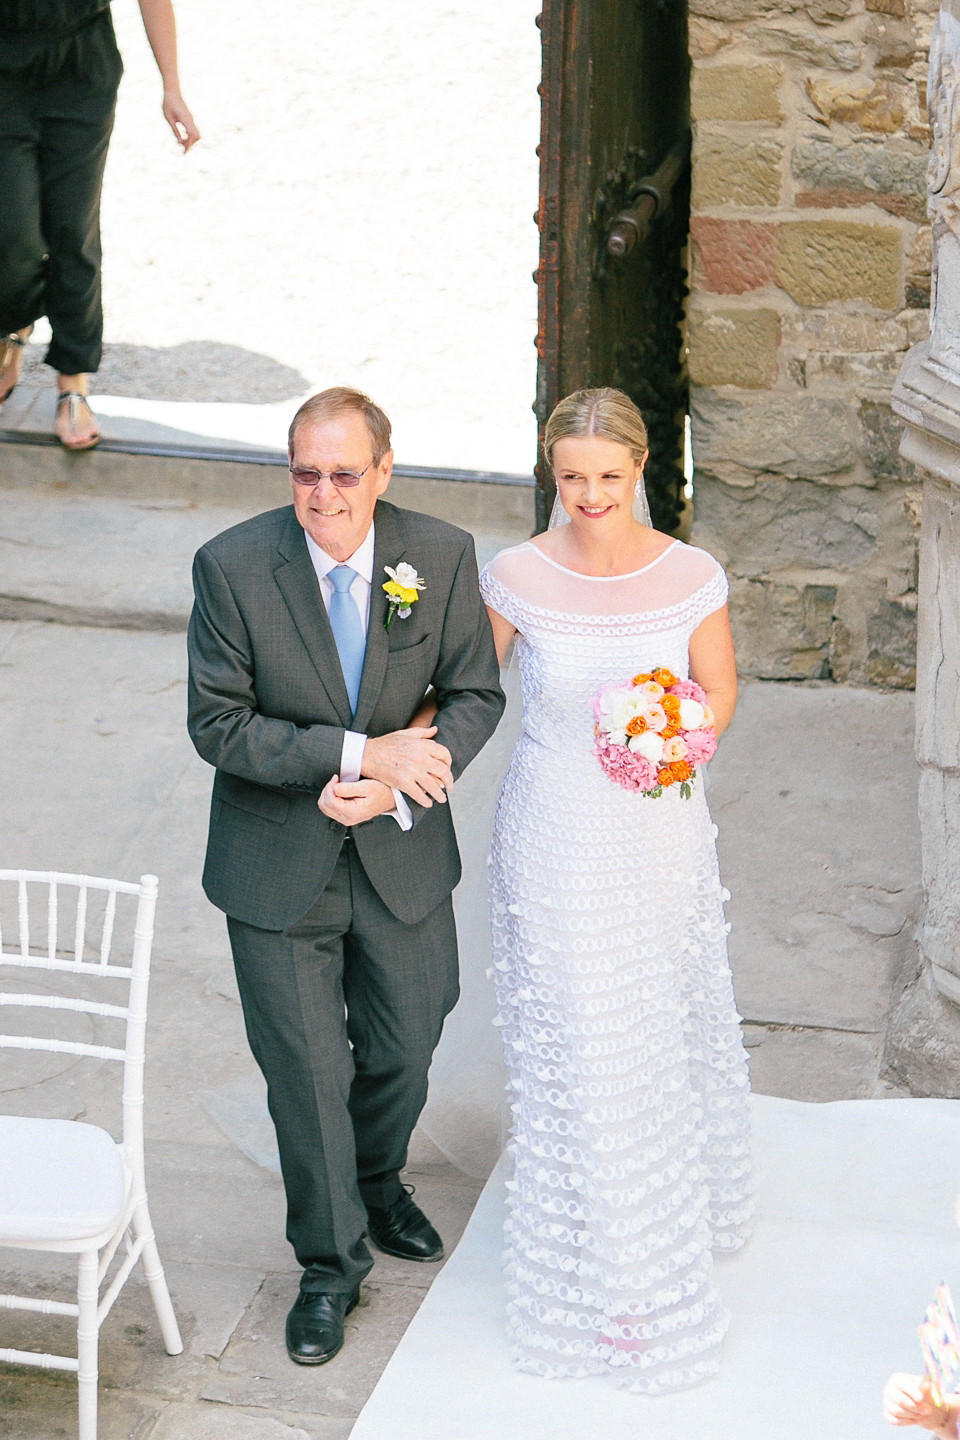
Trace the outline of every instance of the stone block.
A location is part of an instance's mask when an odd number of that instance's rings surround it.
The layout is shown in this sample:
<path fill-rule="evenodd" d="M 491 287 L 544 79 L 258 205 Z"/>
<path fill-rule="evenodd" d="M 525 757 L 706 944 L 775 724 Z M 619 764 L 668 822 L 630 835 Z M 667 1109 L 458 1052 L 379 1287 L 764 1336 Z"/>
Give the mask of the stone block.
<path fill-rule="evenodd" d="M 777 282 L 799 305 L 819 306 L 833 301 L 864 300 L 880 309 L 893 310 L 899 307 L 900 231 L 888 226 L 873 226 L 841 221 L 786 222 L 778 230 L 775 240 L 775 271 Z"/>
<path fill-rule="evenodd" d="M 930 226 L 923 226 L 918 232 L 907 260 L 907 274 L 905 286 L 905 298 L 907 306 L 913 308 L 927 308 L 930 303 L 932 259 L 932 231 Z"/>
<path fill-rule="evenodd" d="M 922 838 L 923 880 L 927 902 L 919 937 L 920 952 L 924 960 L 934 967 L 933 977 L 938 989 L 954 1001 L 960 993 L 960 775 L 921 761 L 919 808 Z M 921 690 L 917 699 L 921 707 L 928 701 Z"/>
<path fill-rule="evenodd" d="M 843 19 L 849 14 L 852 6 L 852 0 L 809 0 L 805 7 L 807 13 L 814 22 L 819 25 L 828 25 Z"/>
<path fill-rule="evenodd" d="M 803 393 L 776 393 L 747 402 L 717 395 L 714 391 L 695 389 L 690 396 L 696 466 L 715 472 L 718 466 L 731 466 L 741 470 L 809 479 L 839 474 L 852 466 L 856 456 L 850 440 L 847 406 L 843 400 L 810 396 Z M 810 502 L 818 509 L 831 503 L 819 489 L 811 493 Z M 696 505 L 699 513 L 699 490 Z"/>
<path fill-rule="evenodd" d="M 796 196 L 796 204 L 801 207 L 848 207 L 872 204 L 908 219 L 923 220 L 926 208 L 926 177 L 927 153 L 893 149 L 881 143 L 869 142 L 840 147 L 822 140 L 798 145 L 793 153 L 792 170 L 797 181 L 809 188 Z"/>
<path fill-rule="evenodd" d="M 750 26 L 747 34 L 762 53 L 790 56 L 822 69 L 837 69 L 845 71 L 855 71 L 861 67 L 862 55 L 861 48 L 849 40 L 828 40 L 808 30 L 764 23 Z"/>
<path fill-rule="evenodd" d="M 836 590 L 828 586 L 790 586 L 766 580 L 753 581 L 731 578 L 730 611 L 739 674 L 756 678 L 806 680 L 830 678 L 828 653 Z"/>
<path fill-rule="evenodd" d="M 771 309 L 739 310 L 692 311 L 689 322 L 689 372 L 692 383 L 703 386 L 733 385 L 748 389 L 770 388 L 776 383 L 778 372 L 777 354 L 780 334 L 779 313 Z"/>
<path fill-rule="evenodd" d="M 937 991 L 926 968 L 904 991 L 889 1020 L 881 1066 L 881 1076 L 915 1095 L 960 1099 L 960 1009 Z"/>
<path fill-rule="evenodd" d="M 739 294 L 774 284 L 774 260 L 776 227 L 746 220 L 729 220 L 696 215 L 691 218 L 691 232 L 694 248 L 694 283 L 704 289 L 718 294 Z"/>
<path fill-rule="evenodd" d="M 866 0 L 866 10 L 870 12 L 879 13 L 902 19 L 906 18 L 906 7 L 905 0 Z"/>
<path fill-rule="evenodd" d="M 891 351 L 855 354 L 813 353 L 808 356 L 803 366 L 806 386 L 846 384 L 864 388 L 882 389 L 889 394 L 902 362 L 902 352 Z"/>
<path fill-rule="evenodd" d="M 888 477 L 899 479 L 914 479 L 917 472 L 912 463 L 900 457 L 899 448 L 904 432 L 904 423 L 892 410 L 889 405 L 873 401 L 866 401 L 861 404 L 859 412 L 860 434 L 860 447 L 865 463 L 875 478 Z"/>
<path fill-rule="evenodd" d="M 830 312 L 802 311 L 783 315 L 782 324 L 784 346 L 797 353 L 822 352 L 836 352 L 850 354 L 879 351 L 904 352 L 909 343 L 906 325 L 900 318 L 894 320 L 867 315 Z"/>
<path fill-rule="evenodd" d="M 889 67 L 904 68 L 912 64 L 916 53 L 916 39 L 913 27 L 908 21 L 885 16 L 873 19 L 866 34 L 867 41 L 875 49 L 875 64 L 879 67 Z"/>
<path fill-rule="evenodd" d="M 960 773 L 960 628 L 953 619 L 960 613 L 960 490 L 954 485 L 929 476 L 924 482 L 919 575 L 919 600 L 917 754 L 922 766 Z M 932 791 L 927 803 L 930 825 L 944 810 Z M 954 848 L 960 859 L 960 835 Z M 946 851 L 946 839 L 936 849 Z M 950 623 L 943 624 L 943 616 L 951 617 Z M 954 797 L 960 811 L 960 796 Z"/>
<path fill-rule="evenodd" d="M 825 487 L 806 482 L 762 477 L 752 489 L 739 488 L 700 472 L 696 482 L 694 541 L 714 553 L 726 555 L 731 572 L 750 580 L 768 579 L 770 572 L 793 570 L 855 571 L 876 555 L 881 535 L 881 496 L 865 487 Z"/>
<path fill-rule="evenodd" d="M 794 8 L 794 0 L 690 0 L 689 9 L 692 16 L 718 21 L 734 22 L 757 18 L 778 12 L 788 12 Z"/>
<path fill-rule="evenodd" d="M 692 58 L 705 58 L 716 54 L 719 50 L 733 42 L 734 36 L 729 28 L 716 22 L 710 21 L 690 14 L 688 25 L 689 48 Z"/>
<path fill-rule="evenodd" d="M 916 678 L 917 630 L 916 595 L 893 599 L 884 599 L 867 617 L 867 673 L 870 683 L 890 688 L 913 689 Z"/>
<path fill-rule="evenodd" d="M 865 131 L 896 133 L 902 125 L 904 116 L 903 96 L 900 87 L 885 81 L 878 81 L 868 86 L 855 86 L 839 84 L 823 80 L 808 79 L 807 92 L 820 114 L 829 122 L 856 126 Z"/>
<path fill-rule="evenodd" d="M 694 67 L 691 79 L 691 110 L 694 120 L 764 121 L 778 124 L 783 117 L 777 90 L 784 74 L 779 64 L 750 65 L 725 65 L 706 68 Z"/>
<path fill-rule="evenodd" d="M 741 140 L 722 134 L 705 132 L 700 128 L 694 144 L 691 204 L 697 209 L 727 205 L 754 206 L 774 206 L 779 203 L 781 186 L 781 165 L 783 148 L 780 142 L 771 138 Z"/>

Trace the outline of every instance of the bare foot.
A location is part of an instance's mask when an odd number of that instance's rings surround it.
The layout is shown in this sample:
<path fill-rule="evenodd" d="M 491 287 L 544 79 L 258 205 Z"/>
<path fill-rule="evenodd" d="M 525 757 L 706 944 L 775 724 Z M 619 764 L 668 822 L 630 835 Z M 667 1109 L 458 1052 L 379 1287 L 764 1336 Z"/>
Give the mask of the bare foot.
<path fill-rule="evenodd" d="M 22 364 L 23 348 L 33 329 L 32 325 L 19 331 L 7 334 L 0 338 L 0 405 L 6 400 L 18 382 Z"/>
<path fill-rule="evenodd" d="M 80 451 L 90 449 L 99 442 L 100 434 L 96 420 L 82 391 L 72 389 L 62 391 L 58 401 L 55 425 L 55 431 L 62 445 L 69 450 Z"/>

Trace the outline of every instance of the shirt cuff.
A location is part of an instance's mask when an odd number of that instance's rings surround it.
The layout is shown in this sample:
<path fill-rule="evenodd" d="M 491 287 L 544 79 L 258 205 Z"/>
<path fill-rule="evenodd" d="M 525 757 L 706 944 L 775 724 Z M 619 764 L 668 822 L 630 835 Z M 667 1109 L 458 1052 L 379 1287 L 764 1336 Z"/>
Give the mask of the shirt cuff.
<path fill-rule="evenodd" d="M 347 783 L 357 783 L 361 777 L 361 768 L 367 736 L 361 733 L 345 730 L 341 753 L 340 770 L 340 781 Z"/>
<path fill-rule="evenodd" d="M 402 831 L 407 832 L 413 827 L 413 817 L 406 798 L 401 791 L 393 788 L 393 794 L 395 801 L 395 810 L 386 813 L 388 817 L 395 819 Z"/>
<path fill-rule="evenodd" d="M 340 781 L 348 783 L 355 783 L 361 779 L 361 767 L 367 736 L 361 733 L 345 730 L 341 753 L 340 772 Z M 404 833 L 413 827 L 413 817 L 405 796 L 397 789 L 392 790 L 396 806 L 392 811 L 383 813 L 389 818 L 394 818 Z"/>

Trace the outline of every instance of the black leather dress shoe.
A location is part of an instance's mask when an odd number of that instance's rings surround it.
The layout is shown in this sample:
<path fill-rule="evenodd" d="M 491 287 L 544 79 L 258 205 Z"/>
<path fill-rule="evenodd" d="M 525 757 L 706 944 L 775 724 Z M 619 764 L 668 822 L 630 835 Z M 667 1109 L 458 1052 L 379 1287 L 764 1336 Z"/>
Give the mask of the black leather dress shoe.
<path fill-rule="evenodd" d="M 367 1207 L 369 1236 L 382 1252 L 398 1258 L 422 1262 L 437 1262 L 445 1258 L 442 1240 L 429 1221 L 412 1199 L 411 1188 L 388 1208 Z"/>
<path fill-rule="evenodd" d="M 288 1354 L 293 1362 L 303 1365 L 321 1365 L 332 1359 L 344 1345 L 344 1318 L 355 1308 L 359 1299 L 359 1286 L 355 1291 L 344 1294 L 317 1292 L 301 1292 L 288 1315 L 286 1323 L 286 1342 Z"/>

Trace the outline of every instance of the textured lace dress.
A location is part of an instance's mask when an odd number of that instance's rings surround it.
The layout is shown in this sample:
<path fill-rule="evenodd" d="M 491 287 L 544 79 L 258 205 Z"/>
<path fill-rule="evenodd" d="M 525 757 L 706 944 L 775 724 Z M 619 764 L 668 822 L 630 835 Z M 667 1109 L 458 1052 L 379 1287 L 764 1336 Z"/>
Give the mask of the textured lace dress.
<path fill-rule="evenodd" d="M 687 678 L 689 638 L 702 620 L 726 602 L 727 580 L 712 556 L 678 542 L 634 575 L 588 578 L 561 567 L 529 542 L 501 553 L 480 577 L 485 601 L 517 628 L 524 729 L 501 787 L 491 855 L 491 914 L 499 1016 L 513 1096 L 515 1177 L 511 1185 L 507 1229 L 511 1325 L 519 1368 L 545 1377 L 607 1375 L 636 1391 L 653 1394 L 694 1384 L 716 1373 L 728 1320 L 713 1279 L 713 1250 L 737 1250 L 747 1237 L 751 1203 L 747 1066 L 732 989 L 715 838 L 699 772 L 689 801 L 673 786 L 654 800 L 627 791 L 606 776 L 594 756 L 591 699 L 601 685 L 662 665 Z"/>

